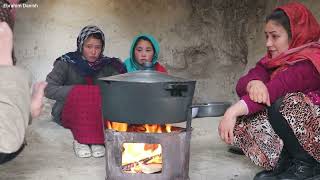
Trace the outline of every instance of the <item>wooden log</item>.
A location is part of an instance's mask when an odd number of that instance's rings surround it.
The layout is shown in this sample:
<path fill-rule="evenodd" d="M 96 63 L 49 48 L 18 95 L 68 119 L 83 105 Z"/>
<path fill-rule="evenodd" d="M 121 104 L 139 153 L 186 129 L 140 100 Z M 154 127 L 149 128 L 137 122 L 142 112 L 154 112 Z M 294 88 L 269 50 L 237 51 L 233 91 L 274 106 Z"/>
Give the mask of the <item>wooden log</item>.
<path fill-rule="evenodd" d="M 155 158 L 159 157 L 160 159 L 161 155 L 162 154 L 157 154 L 159 155 L 156 155 L 142 159 L 137 162 L 133 162 L 125 165 L 122 165 L 122 171 L 131 171 L 132 168 L 139 165 L 140 164 L 145 164 L 152 159 Z"/>

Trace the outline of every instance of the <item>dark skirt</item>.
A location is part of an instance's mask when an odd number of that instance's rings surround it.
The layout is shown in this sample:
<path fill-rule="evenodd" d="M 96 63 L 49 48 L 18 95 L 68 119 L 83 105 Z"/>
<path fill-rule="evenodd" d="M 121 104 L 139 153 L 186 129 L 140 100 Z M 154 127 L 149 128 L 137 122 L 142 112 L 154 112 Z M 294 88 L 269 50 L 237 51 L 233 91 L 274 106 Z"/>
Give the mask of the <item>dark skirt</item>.
<path fill-rule="evenodd" d="M 234 139 L 234 145 L 242 149 L 246 156 L 248 156 L 254 163 L 267 169 L 272 169 L 276 164 L 283 147 L 283 142 L 272 128 L 268 120 L 267 109 L 248 116 L 244 116 L 238 119 L 234 131 L 235 138 Z M 280 112 L 287 121 L 301 145 L 308 153 L 318 161 L 320 161 L 320 110 L 319 106 L 313 104 L 309 98 L 302 93 L 289 93 L 284 98 L 280 108 Z"/>
<path fill-rule="evenodd" d="M 24 148 L 25 145 L 23 144 L 16 152 L 10 153 L 1 153 L 0 151 L 0 164 L 3 164 L 14 159 L 15 158 L 21 153 Z"/>

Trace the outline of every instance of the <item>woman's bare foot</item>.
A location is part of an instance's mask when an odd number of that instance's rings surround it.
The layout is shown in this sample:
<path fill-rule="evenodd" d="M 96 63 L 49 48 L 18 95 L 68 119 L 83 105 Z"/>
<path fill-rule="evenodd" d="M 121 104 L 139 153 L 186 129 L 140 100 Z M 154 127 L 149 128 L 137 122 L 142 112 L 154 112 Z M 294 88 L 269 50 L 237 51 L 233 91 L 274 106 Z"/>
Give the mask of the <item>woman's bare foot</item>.
<path fill-rule="evenodd" d="M 47 82 L 45 82 L 41 81 L 43 82 L 38 82 L 33 85 L 33 87 L 31 99 L 31 114 L 32 118 L 35 118 L 39 116 L 42 110 L 43 104 L 44 90 L 47 85 Z"/>
<path fill-rule="evenodd" d="M 9 26 L 6 22 L 0 22 L 0 65 L 13 65 L 12 57 L 13 41 L 13 37 L 12 32 Z"/>

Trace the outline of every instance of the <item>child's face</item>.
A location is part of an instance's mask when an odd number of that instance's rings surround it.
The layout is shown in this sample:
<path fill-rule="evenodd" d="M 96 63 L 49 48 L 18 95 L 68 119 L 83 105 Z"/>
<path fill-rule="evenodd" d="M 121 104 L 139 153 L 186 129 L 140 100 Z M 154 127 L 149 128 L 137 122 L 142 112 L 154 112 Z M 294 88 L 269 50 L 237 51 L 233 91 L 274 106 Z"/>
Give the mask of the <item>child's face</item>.
<path fill-rule="evenodd" d="M 134 50 L 135 60 L 141 65 L 142 65 L 146 62 L 151 62 L 153 58 L 154 54 L 154 51 L 152 45 L 149 41 L 145 40 L 139 40 Z"/>

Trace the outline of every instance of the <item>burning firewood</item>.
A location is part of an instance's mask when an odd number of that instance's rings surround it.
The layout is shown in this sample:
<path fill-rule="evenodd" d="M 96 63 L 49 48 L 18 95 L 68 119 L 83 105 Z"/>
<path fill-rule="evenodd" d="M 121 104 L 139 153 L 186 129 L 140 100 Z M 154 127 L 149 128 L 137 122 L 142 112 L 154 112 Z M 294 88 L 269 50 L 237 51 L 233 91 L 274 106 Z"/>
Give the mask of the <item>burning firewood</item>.
<path fill-rule="evenodd" d="M 161 171 L 162 167 L 162 164 L 158 163 L 153 163 L 149 164 L 147 163 L 153 159 L 158 158 L 158 159 L 161 158 L 161 154 L 159 154 L 151 157 L 145 158 L 137 162 L 133 162 L 125 165 L 122 165 L 122 170 L 125 172 L 131 172 L 133 168 L 137 167 L 135 166 L 139 166 L 141 167 L 136 169 L 142 169 L 140 170 L 144 173 L 146 173 L 142 171 L 145 170 L 146 172 L 150 172 L 153 171 L 157 172 Z M 159 165 L 160 166 L 160 170 L 156 171 L 154 170 L 159 169 Z M 146 167 L 147 166 L 149 167 Z"/>
<path fill-rule="evenodd" d="M 144 149 L 146 151 L 150 150 L 153 151 L 157 149 L 159 145 L 160 144 L 145 144 Z"/>
<path fill-rule="evenodd" d="M 141 171 L 146 174 L 150 174 L 154 173 L 159 172 L 162 170 L 162 164 L 154 163 L 150 164 L 145 164 L 147 165 L 141 164 Z"/>

